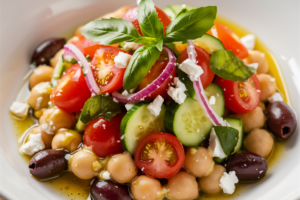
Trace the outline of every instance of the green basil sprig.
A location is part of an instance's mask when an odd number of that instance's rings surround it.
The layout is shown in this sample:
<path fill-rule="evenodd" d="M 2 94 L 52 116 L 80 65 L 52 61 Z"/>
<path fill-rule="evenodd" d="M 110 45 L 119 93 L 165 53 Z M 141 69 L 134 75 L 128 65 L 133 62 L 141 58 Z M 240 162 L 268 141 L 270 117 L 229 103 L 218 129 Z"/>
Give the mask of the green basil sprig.
<path fill-rule="evenodd" d="M 230 156 L 229 155 L 234 149 L 237 143 L 239 138 L 239 131 L 231 127 L 225 126 L 214 126 L 213 128 L 219 140 L 223 150 L 226 156 Z"/>

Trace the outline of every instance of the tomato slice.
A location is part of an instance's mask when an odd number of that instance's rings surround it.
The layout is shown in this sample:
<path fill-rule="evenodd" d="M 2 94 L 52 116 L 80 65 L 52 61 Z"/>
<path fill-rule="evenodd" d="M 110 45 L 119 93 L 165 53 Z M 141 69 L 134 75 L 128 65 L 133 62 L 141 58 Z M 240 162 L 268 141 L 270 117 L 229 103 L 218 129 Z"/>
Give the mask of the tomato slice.
<path fill-rule="evenodd" d="M 232 111 L 236 113 L 245 113 L 250 111 L 254 109 L 258 106 L 260 98 L 260 87 L 259 82 L 254 73 L 246 82 L 242 82 L 238 81 L 236 82 L 219 77 L 216 78 L 214 82 L 219 85 L 222 86 L 224 93 L 225 102 L 225 106 Z"/>
<path fill-rule="evenodd" d="M 125 72 L 125 68 L 119 68 L 114 65 L 114 59 L 119 53 L 120 52 L 126 53 L 131 55 L 130 53 L 122 50 L 116 47 L 108 46 L 104 46 L 104 45 L 99 47 L 99 48 L 96 52 L 92 61 L 91 62 L 91 69 L 93 73 L 95 80 L 99 87 L 101 93 L 110 93 L 118 90 L 122 88 L 123 86 L 123 77 Z"/>
<path fill-rule="evenodd" d="M 200 75 L 200 79 L 203 85 L 203 87 L 204 89 L 210 85 L 213 80 L 215 76 L 215 74 L 211 71 L 209 62 L 210 60 L 210 55 L 203 49 L 202 48 L 195 45 L 195 49 L 197 54 L 196 61 L 197 59 L 197 64 L 201 66 L 203 70 L 204 74 Z M 180 56 L 178 60 L 179 65 L 180 64 L 187 59 L 188 59 L 187 49 L 185 49 Z"/>
<path fill-rule="evenodd" d="M 75 64 L 65 71 L 63 76 L 61 78 L 57 85 L 52 92 L 50 99 L 54 104 L 55 105 L 61 109 L 68 112 L 79 112 L 83 107 L 87 99 L 91 97 L 91 93 L 86 83 L 84 75 L 82 70 L 79 64 Z"/>
<path fill-rule="evenodd" d="M 185 157 L 184 150 L 182 145 L 178 139 L 172 134 L 166 133 L 155 132 L 148 135 L 141 140 L 138 145 L 135 151 L 135 155 L 134 156 L 136 165 L 146 174 L 149 176 L 157 178 L 167 178 L 173 175 L 180 170 L 183 164 Z"/>
<path fill-rule="evenodd" d="M 248 55 L 248 51 L 246 47 L 241 43 L 238 36 L 231 30 L 227 27 L 223 25 L 216 23 L 215 24 L 207 33 L 216 37 L 221 40 L 226 50 L 232 50 L 232 51 L 238 58 L 243 59 L 247 57 Z"/>

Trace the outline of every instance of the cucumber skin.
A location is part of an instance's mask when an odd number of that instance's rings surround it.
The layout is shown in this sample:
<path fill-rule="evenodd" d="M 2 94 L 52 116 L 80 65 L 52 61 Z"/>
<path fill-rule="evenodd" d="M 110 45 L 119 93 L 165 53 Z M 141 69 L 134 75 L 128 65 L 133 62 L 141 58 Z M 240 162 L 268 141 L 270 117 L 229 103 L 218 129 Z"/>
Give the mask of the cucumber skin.
<path fill-rule="evenodd" d="M 180 105 L 176 103 L 176 102 L 172 100 L 170 104 L 167 107 L 167 111 L 166 109 L 164 120 L 164 124 L 165 130 L 169 133 L 171 133 L 175 135 L 174 131 L 173 130 L 173 123 L 176 113 L 176 112 L 180 106 Z M 174 108 L 172 109 L 168 109 L 169 107 Z"/>

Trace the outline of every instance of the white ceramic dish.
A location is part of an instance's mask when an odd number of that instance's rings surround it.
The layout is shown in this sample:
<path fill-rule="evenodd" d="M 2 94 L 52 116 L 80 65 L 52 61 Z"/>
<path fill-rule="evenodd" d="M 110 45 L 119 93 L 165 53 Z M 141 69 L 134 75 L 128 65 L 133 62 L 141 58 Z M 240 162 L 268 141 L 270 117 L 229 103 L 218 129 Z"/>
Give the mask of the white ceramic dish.
<path fill-rule="evenodd" d="M 70 37 L 73 30 L 78 26 L 107 12 L 115 9 L 123 5 L 136 5 L 136 0 L 42 0 L 1 0 L 0 15 L 0 29 L 1 33 L 0 42 L 0 89 L 1 93 L 0 100 L 0 125 L 1 129 L 0 150 L 0 194 L 11 200 L 43 199 L 58 199 L 62 198 L 31 177 L 28 172 L 27 165 L 18 153 L 17 145 L 14 136 L 12 124 L 8 113 L 9 107 L 14 100 L 23 83 L 22 79 L 28 70 L 31 55 L 35 47 L 44 39 L 61 36 Z M 300 25 L 299 18 L 299 1 L 291 1 L 287 2 L 279 0 L 267 1 L 254 0 L 250 1 L 233 0 L 229 1 L 205 0 L 200 1 L 190 0 L 154 0 L 155 4 L 160 7 L 172 4 L 184 3 L 199 6 L 218 5 L 218 13 L 245 27 L 257 35 L 271 50 L 279 62 L 290 94 L 292 105 L 298 116 L 300 116 L 300 108 L 299 101 L 300 97 L 299 36 L 299 29 Z M 263 200 L 272 199 L 281 200 L 286 199 L 291 200 L 300 198 L 299 172 L 300 166 L 299 151 L 300 153 L 299 117 L 297 132 L 289 140 L 287 145 L 291 152 L 266 178 L 259 182 L 255 183 L 237 199 L 249 200 L 258 199 Z"/>

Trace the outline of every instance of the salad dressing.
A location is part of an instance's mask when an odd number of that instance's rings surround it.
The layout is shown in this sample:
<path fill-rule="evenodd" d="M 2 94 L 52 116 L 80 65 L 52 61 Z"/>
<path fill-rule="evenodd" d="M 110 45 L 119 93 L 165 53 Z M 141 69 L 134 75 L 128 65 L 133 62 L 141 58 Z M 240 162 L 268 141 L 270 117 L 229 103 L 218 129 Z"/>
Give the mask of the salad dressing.
<path fill-rule="evenodd" d="M 91 182 L 91 180 L 83 180 L 78 178 L 72 173 L 63 173 L 60 177 L 43 182 L 49 189 L 65 198 L 73 200 L 84 200 L 88 199 Z M 277 62 L 272 54 L 267 48 L 260 40 L 256 38 L 255 49 L 265 53 L 265 56 L 268 61 L 269 65 L 269 74 L 276 79 L 276 82 L 278 89 L 286 103 L 290 104 L 290 99 L 288 93 L 281 71 Z M 271 173 L 273 169 L 275 169 L 282 160 L 288 156 L 288 150 L 286 146 L 287 141 L 281 141 L 275 140 L 274 146 L 275 145 L 274 149 L 269 157 L 267 161 L 269 168 L 267 174 Z M 200 193 L 200 197 L 199 200 L 221 200 L 232 199 L 241 195 L 250 185 L 259 184 L 259 180 L 257 183 L 240 183 L 236 186 L 236 190 L 232 195 L 228 195 L 221 193 L 217 195 L 213 196 Z M 31 114 L 23 121 L 19 121 L 11 117 L 12 123 L 15 130 L 14 133 L 17 142 L 22 135 L 30 126 L 34 125 L 37 121 Z M 236 33 L 239 37 L 245 36 L 251 32 L 238 25 L 228 20 L 223 18 L 217 17 L 216 22 L 220 23 L 228 27 Z M 18 99 L 20 99 L 20 94 L 25 100 L 28 87 L 23 87 L 18 96 Z M 26 166 L 29 162 L 32 157 L 25 155 L 21 155 L 25 162 Z M 18 142 L 19 147 L 22 145 Z"/>

